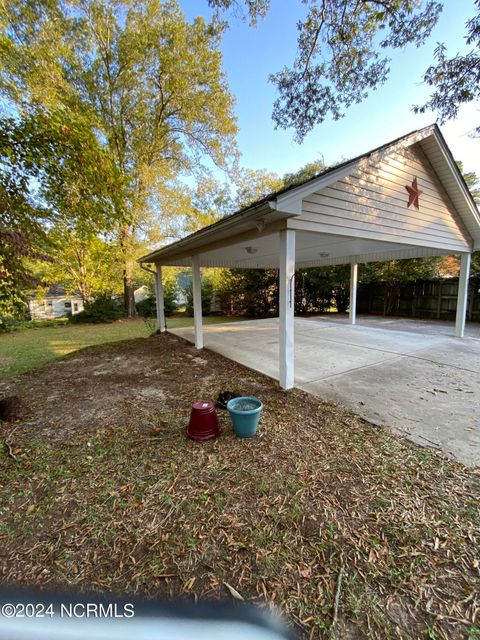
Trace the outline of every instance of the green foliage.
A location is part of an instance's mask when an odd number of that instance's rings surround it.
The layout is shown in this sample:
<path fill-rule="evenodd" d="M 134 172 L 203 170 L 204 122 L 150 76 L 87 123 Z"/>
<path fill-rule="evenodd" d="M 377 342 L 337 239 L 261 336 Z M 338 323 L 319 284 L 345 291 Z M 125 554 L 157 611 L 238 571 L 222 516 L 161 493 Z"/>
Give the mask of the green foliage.
<path fill-rule="evenodd" d="M 346 312 L 349 304 L 349 286 L 350 274 L 348 265 L 342 265 L 331 267 L 318 267 L 300 270 L 296 272 L 295 285 L 295 312 L 300 315 L 305 314 L 328 312 L 334 305 L 338 312 Z"/>
<path fill-rule="evenodd" d="M 166 279 L 163 286 L 164 302 L 164 307 L 166 316 L 171 315 L 176 312 L 178 307 L 177 303 L 178 289 L 176 281 L 173 279 Z"/>
<path fill-rule="evenodd" d="M 54 245 L 55 233 L 45 229 L 55 224 L 61 227 L 62 242 L 74 226 L 91 235 L 96 229 L 111 226 L 115 220 L 113 208 L 107 206 L 115 189 L 110 170 L 105 171 L 105 153 L 84 122 L 74 122 L 71 117 L 67 122 L 64 115 L 39 113 L 34 116 L 27 114 L 17 118 L 5 118 L 0 120 L 0 265 L 3 272 L 0 288 L 0 314 L 18 316 L 23 304 L 22 291 L 33 286 L 35 280 L 31 265 L 47 260 Z"/>
<path fill-rule="evenodd" d="M 0 324 L 0 331 L 8 332 L 31 329 L 58 327 L 64 326 L 70 322 L 70 317 L 62 317 L 48 320 L 21 320 L 13 319 L 9 322 L 6 322 L 3 328 Z"/>
<path fill-rule="evenodd" d="M 462 161 L 455 161 L 469 189 L 472 196 L 477 204 L 480 204 L 480 185 L 479 187 L 480 179 L 475 172 L 464 172 L 464 166 Z"/>
<path fill-rule="evenodd" d="M 278 315 L 278 270 L 244 269 L 233 269 L 224 272 L 223 276 L 216 289 L 220 305 L 223 312 L 233 315 L 246 315 L 250 317 L 270 317 Z"/>
<path fill-rule="evenodd" d="M 410 43 L 420 46 L 430 34 L 438 19 L 441 8 L 440 2 L 429 1 L 421 10 L 417 2 L 410 0 L 388 0 L 384 3 L 359 3 L 354 0 L 336 0 L 328 3 L 312 2 L 306 19 L 298 23 L 299 34 L 297 55 L 292 67 L 286 67 L 270 77 L 280 95 L 274 103 L 273 120 L 279 128 L 294 127 L 297 141 L 302 141 L 306 134 L 317 124 L 322 122 L 329 116 L 336 120 L 342 116 L 345 108 L 362 101 L 370 91 L 385 83 L 389 73 L 389 58 L 380 53 L 381 49 L 401 48 Z"/>
<path fill-rule="evenodd" d="M 266 15 L 270 5 L 270 0 L 245 0 L 245 3 L 247 11 L 246 13 L 252 26 L 256 25 L 259 18 L 262 18 Z M 208 0 L 208 5 L 217 10 L 217 12 L 233 10 L 237 16 L 239 8 L 238 0 Z"/>
<path fill-rule="evenodd" d="M 71 317 L 70 321 L 74 323 L 105 323 L 117 321 L 122 316 L 122 312 L 117 301 L 107 294 L 101 294 L 90 303 L 86 304 L 83 311 Z"/>
<path fill-rule="evenodd" d="M 70 135 L 68 124 L 72 120 L 77 131 L 84 124 L 86 132 L 102 146 L 105 162 L 103 166 L 82 153 L 83 146 L 76 139 L 72 145 L 72 159 L 77 152 L 82 164 L 79 181 L 69 169 L 67 180 L 56 185 L 47 180 L 45 189 L 51 202 L 68 217 L 70 210 L 83 207 L 84 195 L 95 195 L 103 184 L 107 191 L 107 203 L 88 198 L 86 202 L 106 212 L 105 204 L 113 209 L 117 244 L 121 251 L 126 310 L 129 315 L 134 313 L 133 292 L 138 254 L 144 252 L 140 240 L 156 242 L 162 239 L 158 226 L 162 211 L 167 210 L 170 217 L 183 214 L 181 209 L 162 206 L 172 200 L 172 191 L 178 187 L 178 173 L 199 173 L 202 158 L 208 156 L 216 165 L 224 168 L 236 153 L 233 103 L 222 68 L 219 47 L 220 27 L 201 18 L 188 22 L 175 0 L 153 0 L 106 2 L 88 0 L 79 4 L 70 0 L 33 4 L 27 0 L 15 0 L 14 5 L 0 24 L 2 59 L 0 66 L 0 89 L 4 97 L 35 120 L 46 114 L 48 118 L 61 114 L 67 141 Z M 98 169 L 104 166 L 107 176 L 97 175 Z"/>
<path fill-rule="evenodd" d="M 457 161 L 456 163 L 477 205 L 480 205 L 480 177 L 474 172 L 465 172 L 462 161 Z M 470 273 L 472 277 L 480 275 L 480 251 L 477 251 L 472 254 L 471 267 Z"/>
<path fill-rule="evenodd" d="M 211 312 L 211 306 L 214 290 L 214 285 L 212 277 L 202 274 L 201 283 L 202 309 L 202 316 L 208 316 Z M 188 317 L 194 317 L 193 300 L 193 287 L 190 282 L 188 285 L 182 288 L 182 290 L 185 296 L 186 300 L 185 312 Z"/>
<path fill-rule="evenodd" d="M 122 267 L 121 254 L 117 245 L 111 240 L 107 241 L 98 235 L 83 229 L 74 229 L 65 224 L 58 224 L 47 234 L 51 245 L 47 258 L 42 261 L 37 261 L 35 265 L 35 275 L 43 287 L 61 283 L 67 292 L 71 293 L 75 291 L 79 291 L 85 304 L 91 302 L 93 298 L 101 294 L 113 292 L 119 294 L 122 290 L 121 271 Z"/>
<path fill-rule="evenodd" d="M 319 159 L 306 164 L 297 171 L 295 172 L 286 173 L 283 177 L 283 187 L 288 187 L 300 184 L 314 177 L 326 169 L 325 163 Z"/>
<path fill-rule="evenodd" d="M 458 53 L 452 57 L 448 57 L 445 44 L 439 43 L 434 53 L 435 61 L 427 70 L 424 76 L 424 82 L 433 89 L 433 93 L 427 102 L 420 106 L 415 107 L 416 112 L 423 113 L 427 110 L 432 110 L 437 112 L 442 123 L 446 121 L 457 117 L 460 105 L 480 99 L 479 73 L 480 69 L 480 0 L 475 0 L 476 13 L 466 24 L 467 34 L 465 43 L 473 48 L 465 54 Z M 480 124 L 476 129 L 476 133 L 480 135 Z"/>
<path fill-rule="evenodd" d="M 391 312 L 400 290 L 401 285 L 408 282 L 414 282 L 419 279 L 429 279 L 436 276 L 436 266 L 439 262 L 439 258 L 420 258 L 405 260 L 396 260 L 372 263 L 367 264 L 362 266 L 360 273 L 360 281 L 365 283 L 372 282 L 382 282 L 384 290 L 384 314 L 387 315 Z"/>
<path fill-rule="evenodd" d="M 278 174 L 264 170 L 254 170 L 246 168 L 240 171 L 236 178 L 237 195 L 236 200 L 236 207 L 240 209 L 247 206 L 260 199 L 282 188 L 283 186 L 283 180 Z"/>
<path fill-rule="evenodd" d="M 163 283 L 164 305 L 164 311 L 166 316 L 169 316 L 176 312 L 178 307 L 176 299 L 177 300 L 178 289 L 174 279 L 166 279 Z M 156 317 L 156 296 L 151 295 L 136 304 L 137 314 L 143 317 Z"/>
<path fill-rule="evenodd" d="M 327 269 L 317 268 L 303 269 L 296 272 L 295 281 L 295 313 L 299 315 L 328 311 L 333 306 L 333 291 L 328 274 Z"/>
<path fill-rule="evenodd" d="M 35 172 L 23 156 L 18 162 L 19 148 L 15 128 L 15 122 L 11 119 L 0 119 L 0 326 L 5 327 L 14 320 L 22 317 L 26 309 L 26 302 L 22 290 L 31 284 L 31 276 L 26 265 L 26 258 L 32 256 L 45 241 L 45 234 L 42 225 L 45 214 L 43 210 L 32 203 L 29 192 L 29 181 L 35 177 Z"/>
<path fill-rule="evenodd" d="M 14 331 L 22 327 L 23 324 L 27 324 L 28 322 L 22 314 L 23 309 L 19 309 L 12 312 L 3 313 L 3 315 L 0 315 L 0 333 L 5 333 Z"/>
<path fill-rule="evenodd" d="M 480 251 L 479 251 L 472 253 L 471 268 L 471 276 L 480 276 Z"/>
<path fill-rule="evenodd" d="M 307 13 L 304 19 L 297 22 L 298 34 L 297 54 L 293 65 L 271 75 L 270 79 L 276 86 L 279 96 L 274 104 L 273 119 L 277 127 L 294 129 L 297 140 L 301 141 L 314 125 L 323 122 L 328 116 L 339 119 L 347 108 L 364 100 L 370 92 L 384 83 L 389 75 L 389 59 L 381 53 L 385 50 L 400 48 L 412 44 L 418 47 L 426 41 L 438 21 L 443 3 L 431 0 L 424 3 L 411 0 L 389 0 L 370 2 L 357 2 L 353 0 L 309 0 Z M 474 0 L 475 14 L 467 22 L 465 39 L 470 51 L 449 56 L 444 43 L 439 43 L 434 53 L 434 61 L 425 72 L 423 80 L 433 90 L 430 97 L 423 105 L 414 106 L 415 113 L 423 113 L 429 110 L 436 111 L 442 123 L 457 116 L 461 104 L 477 101 L 480 97 L 479 71 L 480 67 L 480 0 Z M 232 0 L 208 0 L 208 4 L 221 13 L 243 4 L 252 25 L 266 15 L 271 4 L 270 0 L 246 0 L 242 3 Z M 480 134 L 480 125 L 475 132 Z"/>
<path fill-rule="evenodd" d="M 278 271 L 274 269 L 234 269 L 225 271 L 221 280 L 216 287 L 216 292 L 223 312 L 233 315 L 244 315 L 255 318 L 274 317 L 278 315 Z M 349 300 L 349 266 L 342 266 L 336 267 L 327 267 L 303 269 L 298 270 L 295 275 L 295 313 L 301 315 L 327 312 L 334 306 L 341 312 L 347 311 Z"/>
<path fill-rule="evenodd" d="M 156 301 L 155 297 L 150 296 L 136 303 L 136 307 L 137 315 L 146 318 L 156 317 Z"/>

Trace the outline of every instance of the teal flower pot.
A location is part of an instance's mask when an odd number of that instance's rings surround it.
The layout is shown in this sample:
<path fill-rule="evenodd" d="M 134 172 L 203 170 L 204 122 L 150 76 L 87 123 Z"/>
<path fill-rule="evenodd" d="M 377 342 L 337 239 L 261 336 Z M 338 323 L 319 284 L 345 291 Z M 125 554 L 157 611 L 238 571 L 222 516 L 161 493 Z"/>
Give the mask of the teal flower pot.
<path fill-rule="evenodd" d="M 235 434 L 240 437 L 250 437 L 255 436 L 263 406 L 261 401 L 254 397 L 243 396 L 231 399 L 227 404 L 227 408 L 231 418 Z"/>

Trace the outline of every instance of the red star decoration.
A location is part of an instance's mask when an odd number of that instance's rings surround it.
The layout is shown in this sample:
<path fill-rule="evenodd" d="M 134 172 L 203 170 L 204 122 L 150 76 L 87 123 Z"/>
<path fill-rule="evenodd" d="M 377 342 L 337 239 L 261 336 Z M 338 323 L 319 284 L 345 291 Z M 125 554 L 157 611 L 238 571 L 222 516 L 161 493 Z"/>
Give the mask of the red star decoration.
<path fill-rule="evenodd" d="M 418 189 L 416 176 L 412 181 L 412 185 L 406 185 L 405 187 L 409 195 L 409 200 L 407 206 L 407 208 L 414 204 L 415 208 L 419 209 L 419 197 L 423 192 Z"/>

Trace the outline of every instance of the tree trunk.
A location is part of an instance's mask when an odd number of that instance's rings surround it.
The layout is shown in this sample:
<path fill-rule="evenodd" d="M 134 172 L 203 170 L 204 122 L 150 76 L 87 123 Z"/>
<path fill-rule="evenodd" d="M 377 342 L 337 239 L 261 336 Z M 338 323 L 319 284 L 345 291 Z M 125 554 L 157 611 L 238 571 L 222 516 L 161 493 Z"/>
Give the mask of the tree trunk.
<path fill-rule="evenodd" d="M 134 294 L 133 264 L 132 260 L 126 256 L 125 258 L 123 274 L 124 294 L 124 308 L 126 317 L 131 318 L 136 317 L 136 310 Z"/>
<path fill-rule="evenodd" d="M 395 303 L 400 290 L 400 286 L 396 284 L 387 283 L 385 284 L 384 305 L 384 311 L 383 315 L 386 316 L 390 315 L 394 309 Z"/>
<path fill-rule="evenodd" d="M 128 227 L 124 227 L 121 231 L 120 240 L 123 256 L 123 275 L 124 297 L 124 307 L 125 317 L 132 318 L 136 316 L 136 310 L 134 294 L 134 269 L 135 263 L 132 254 L 132 232 Z"/>

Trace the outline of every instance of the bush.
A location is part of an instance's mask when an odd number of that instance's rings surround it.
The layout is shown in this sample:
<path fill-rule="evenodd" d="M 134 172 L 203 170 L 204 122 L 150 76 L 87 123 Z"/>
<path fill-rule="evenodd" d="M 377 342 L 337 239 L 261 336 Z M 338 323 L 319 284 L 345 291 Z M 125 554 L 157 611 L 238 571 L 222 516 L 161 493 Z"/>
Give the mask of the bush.
<path fill-rule="evenodd" d="M 8 323 L 0 321 L 0 332 L 9 332 L 27 329 L 45 328 L 62 326 L 69 323 L 70 318 L 66 317 L 62 317 L 60 318 L 36 320 L 9 320 Z"/>
<path fill-rule="evenodd" d="M 223 313 L 234 315 L 245 315 L 249 317 L 258 318 L 270 317 L 278 315 L 278 272 L 274 269 L 233 269 L 225 272 L 217 288 L 218 299 Z"/>
<path fill-rule="evenodd" d="M 70 322 L 77 323 L 104 323 L 113 322 L 119 319 L 123 315 L 118 303 L 110 295 L 102 294 L 96 298 L 93 302 L 86 304 L 84 310 L 70 318 Z"/>
<path fill-rule="evenodd" d="M 222 278 L 216 289 L 222 310 L 225 314 L 236 315 L 245 315 L 255 318 L 269 317 L 278 315 L 278 269 L 245 269 L 241 270 L 233 269 L 224 273 Z M 320 267 L 297 270 L 295 276 L 295 311 L 297 315 L 328 312 L 335 305 L 338 311 L 346 311 L 349 303 L 349 266 Z"/>
<path fill-rule="evenodd" d="M 211 279 L 204 276 L 201 282 L 202 308 L 202 316 L 210 315 L 211 311 L 211 305 L 213 294 L 213 283 Z M 186 300 L 185 312 L 187 316 L 192 317 L 194 316 L 193 307 L 193 292 L 192 283 L 185 288 L 183 290 Z"/>
<path fill-rule="evenodd" d="M 11 315 L 0 315 L 0 333 L 5 333 L 12 332 L 20 328 L 25 322 L 25 321 L 20 320 Z"/>
<path fill-rule="evenodd" d="M 163 287 L 164 291 L 164 311 L 166 316 L 172 315 L 177 309 L 177 294 L 178 292 L 176 282 L 173 280 L 166 280 Z M 156 317 L 156 299 L 155 295 L 150 295 L 150 296 L 141 301 L 136 304 L 137 313 L 143 317 Z"/>
<path fill-rule="evenodd" d="M 150 296 L 137 303 L 136 304 L 136 310 L 138 315 L 142 317 L 156 317 L 156 299 L 154 296 Z"/>

